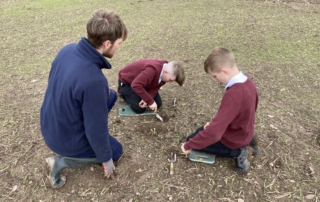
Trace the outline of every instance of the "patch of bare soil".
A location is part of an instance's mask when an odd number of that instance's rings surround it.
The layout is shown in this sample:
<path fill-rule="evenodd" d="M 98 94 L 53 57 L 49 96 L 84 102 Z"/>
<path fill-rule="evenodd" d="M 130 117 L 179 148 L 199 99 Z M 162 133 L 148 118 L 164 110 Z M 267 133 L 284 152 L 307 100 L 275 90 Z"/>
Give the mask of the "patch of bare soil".
<path fill-rule="evenodd" d="M 175 201 L 220 201 L 319 201 L 320 146 L 319 117 L 319 79 L 317 73 L 319 67 L 318 25 L 319 13 L 318 5 L 305 6 L 309 4 L 319 4 L 318 0 L 281 0 L 266 4 L 241 1 L 188 1 L 134 0 L 127 3 L 125 7 L 111 0 L 107 6 L 118 8 L 130 29 L 130 38 L 121 53 L 121 57 L 112 59 L 112 64 L 120 66 L 129 61 L 148 57 L 157 57 L 165 59 L 179 59 L 186 67 L 187 83 L 182 87 L 168 83 L 160 92 L 163 104 L 158 113 L 165 121 L 160 121 L 155 116 L 123 117 L 118 115 L 118 106 L 123 102 L 120 98 L 109 116 L 109 133 L 123 144 L 124 156 L 116 167 L 117 175 L 115 180 L 104 180 L 102 166 L 98 164 L 79 169 L 67 169 L 62 172 L 67 178 L 66 184 L 58 189 L 51 189 L 41 163 L 47 157 L 56 155 L 48 149 L 43 140 L 39 124 L 39 111 L 46 87 L 50 64 L 55 54 L 64 44 L 77 41 L 84 27 L 78 24 L 86 21 L 89 12 L 82 13 L 100 6 L 98 1 L 93 1 L 87 4 L 78 4 L 79 8 L 43 10 L 45 6 L 37 7 L 41 12 L 32 13 L 34 9 L 22 8 L 24 4 L 34 4 L 27 1 L 1 1 L 1 5 L 15 4 L 13 8 L 3 10 L 1 17 L 3 51 L 1 52 L 0 99 L 0 202 L 19 201 L 48 201 L 52 202 L 71 201 L 117 201 L 122 202 Z M 255 133 L 259 136 L 260 151 L 258 155 L 250 158 L 251 167 L 248 173 L 241 175 L 234 173 L 235 163 L 233 159 L 217 157 L 214 164 L 195 163 L 188 160 L 180 151 L 180 146 L 193 131 L 211 120 L 217 111 L 224 91 L 224 85 L 215 83 L 203 70 L 203 62 L 210 50 L 217 45 L 226 46 L 233 50 L 245 74 L 253 79 L 258 88 L 260 95 Z M 111 86 L 117 84 L 117 70 L 104 71 Z M 173 164 L 174 175 L 170 175 L 170 161 L 176 153 L 176 160 Z M 166 13 L 165 18 L 161 18 L 154 12 L 162 7 L 161 13 Z M 70 18 L 70 14 L 81 13 L 78 17 Z M 275 3 L 287 3 L 283 8 Z M 21 57 L 12 57 L 17 53 L 23 53 Z M 21 47 L 27 47 L 28 51 L 22 51 Z M 176 106 L 172 105 L 176 98 Z"/>

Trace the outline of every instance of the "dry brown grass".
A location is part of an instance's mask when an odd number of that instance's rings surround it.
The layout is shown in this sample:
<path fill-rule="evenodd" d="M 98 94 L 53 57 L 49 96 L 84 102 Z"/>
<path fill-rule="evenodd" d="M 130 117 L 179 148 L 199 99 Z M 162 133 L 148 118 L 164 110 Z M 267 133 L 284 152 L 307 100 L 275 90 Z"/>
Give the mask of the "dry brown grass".
<path fill-rule="evenodd" d="M 319 117 L 320 105 L 319 71 L 320 45 L 320 5 L 309 3 L 290 3 L 263 1 L 231 1 L 139 0 L 107 1 L 34 1 L 6 0 L 0 2 L 1 36 L 0 68 L 2 73 L 0 77 L 0 153 L 0 201 L 155 201 L 241 201 L 319 201 L 320 148 L 317 139 L 320 135 Z M 57 190 L 50 189 L 40 163 L 46 157 L 54 155 L 45 145 L 40 132 L 39 123 L 39 111 L 46 87 L 50 64 L 59 49 L 67 43 L 76 42 L 85 34 L 85 25 L 95 9 L 106 7 L 117 12 L 124 20 L 129 29 L 129 35 L 121 49 L 110 62 L 115 67 L 111 70 L 103 70 L 111 86 L 116 87 L 118 70 L 127 63 L 143 58 L 156 58 L 181 61 L 186 68 L 187 80 L 186 85 L 180 89 L 177 85 L 168 85 L 160 92 L 163 99 L 163 108 L 158 112 L 171 118 L 167 123 L 161 123 L 154 118 L 147 117 L 135 118 L 117 116 L 117 105 L 110 115 L 110 133 L 124 145 L 125 156 L 118 168 L 119 174 L 114 182 L 102 180 L 102 169 L 98 165 L 76 170 L 66 169 L 67 181 L 65 186 Z M 229 159 L 217 158 L 214 165 L 192 163 L 179 154 L 174 175 L 170 177 L 167 159 L 172 151 L 179 153 L 180 144 L 195 129 L 211 119 L 218 107 L 223 93 L 223 87 L 213 82 L 204 72 L 202 64 L 214 46 L 223 46 L 233 51 L 242 70 L 255 81 L 260 93 L 260 100 L 256 124 L 256 133 L 260 138 L 260 154 L 252 160 L 252 168 L 247 175 L 239 176 L 233 170 L 233 161 Z M 171 107 L 173 98 L 177 98 L 177 108 Z"/>

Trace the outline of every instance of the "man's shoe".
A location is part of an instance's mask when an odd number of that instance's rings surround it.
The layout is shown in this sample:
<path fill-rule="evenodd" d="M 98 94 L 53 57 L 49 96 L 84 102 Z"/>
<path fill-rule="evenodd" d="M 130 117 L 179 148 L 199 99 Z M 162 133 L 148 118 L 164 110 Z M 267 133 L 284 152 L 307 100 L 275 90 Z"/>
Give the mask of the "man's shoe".
<path fill-rule="evenodd" d="M 235 170 L 238 174 L 242 174 L 246 173 L 249 169 L 250 167 L 250 163 L 248 159 L 248 147 L 246 146 L 241 148 L 240 147 L 240 152 L 241 151 L 238 157 L 235 158 L 236 166 L 237 166 Z"/>
<path fill-rule="evenodd" d="M 58 157 L 48 157 L 50 158 L 46 158 L 44 162 L 43 160 L 43 166 L 46 172 L 48 178 L 52 187 L 54 188 L 58 188 L 62 187 L 65 183 L 66 181 L 66 177 L 64 176 L 53 176 L 53 171 L 56 161 Z"/>

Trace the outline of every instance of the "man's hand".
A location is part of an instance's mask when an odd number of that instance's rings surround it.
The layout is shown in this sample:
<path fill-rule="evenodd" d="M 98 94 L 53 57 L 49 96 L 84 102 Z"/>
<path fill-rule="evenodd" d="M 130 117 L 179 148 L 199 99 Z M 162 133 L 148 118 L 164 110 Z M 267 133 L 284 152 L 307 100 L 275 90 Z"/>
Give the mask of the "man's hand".
<path fill-rule="evenodd" d="M 153 104 L 148 107 L 155 112 L 157 112 L 157 105 L 155 101 Z"/>
<path fill-rule="evenodd" d="M 209 126 L 210 122 L 208 122 L 204 125 L 204 129 Z"/>
<path fill-rule="evenodd" d="M 139 103 L 139 107 L 142 108 L 146 108 L 147 107 L 147 103 L 143 100 L 142 99 Z"/>
<path fill-rule="evenodd" d="M 102 163 L 104 170 L 104 176 L 107 180 L 108 179 L 111 177 L 111 179 L 115 179 L 115 174 L 114 170 L 115 172 L 115 167 L 113 163 L 113 161 L 111 158 L 108 162 Z"/>
<path fill-rule="evenodd" d="M 185 150 L 184 145 L 185 144 L 184 142 L 181 146 L 181 151 L 182 149 L 183 154 L 188 155 L 190 152 L 190 150 Z"/>

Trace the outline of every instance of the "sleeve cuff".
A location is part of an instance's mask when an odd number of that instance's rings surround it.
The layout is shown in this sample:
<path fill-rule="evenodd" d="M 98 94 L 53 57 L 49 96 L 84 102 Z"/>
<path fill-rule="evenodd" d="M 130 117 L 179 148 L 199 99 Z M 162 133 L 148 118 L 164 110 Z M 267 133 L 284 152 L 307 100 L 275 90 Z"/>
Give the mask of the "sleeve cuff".
<path fill-rule="evenodd" d="M 185 150 L 189 150 L 193 149 L 189 146 L 188 142 L 186 143 L 185 143 L 183 147 L 184 147 Z"/>
<path fill-rule="evenodd" d="M 148 104 L 148 106 L 152 105 L 155 101 L 152 99 L 149 100 L 145 102 Z"/>

